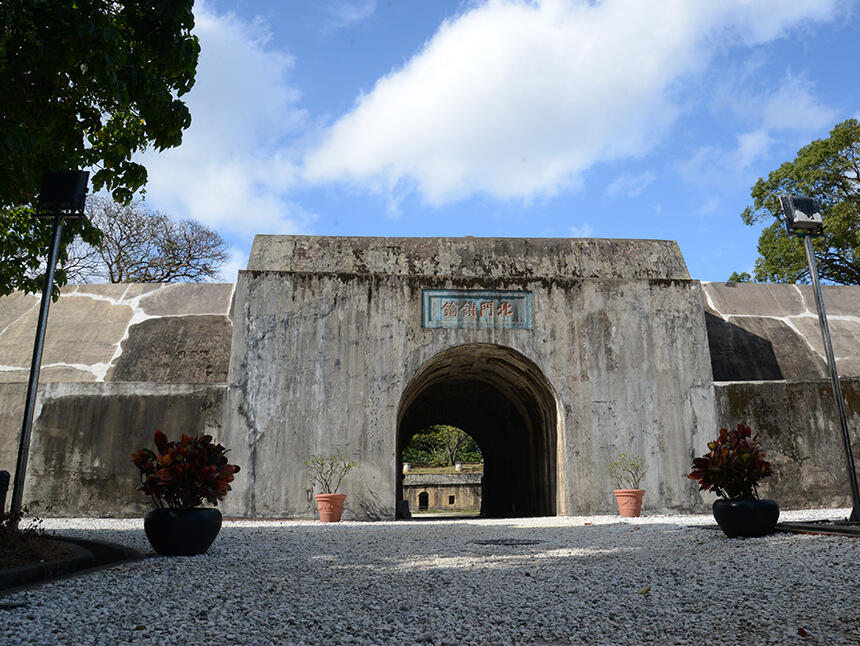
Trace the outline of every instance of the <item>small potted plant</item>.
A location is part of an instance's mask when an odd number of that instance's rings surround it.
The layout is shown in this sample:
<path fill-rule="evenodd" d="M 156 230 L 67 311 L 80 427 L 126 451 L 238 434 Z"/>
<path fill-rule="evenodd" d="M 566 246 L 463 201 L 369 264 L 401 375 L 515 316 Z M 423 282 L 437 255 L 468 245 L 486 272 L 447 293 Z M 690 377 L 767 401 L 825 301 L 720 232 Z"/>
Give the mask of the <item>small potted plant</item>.
<path fill-rule="evenodd" d="M 227 463 L 226 450 L 222 445 L 213 443 L 211 436 L 190 437 L 184 433 L 178 442 L 169 441 L 163 432 L 155 431 L 154 438 L 157 452 L 145 448 L 132 455 L 132 461 L 139 470 L 141 485 L 140 490 L 151 497 L 156 507 L 146 515 L 144 525 L 146 534 L 152 546 L 158 554 L 166 556 L 181 555 L 187 556 L 205 553 L 221 529 L 222 516 L 218 509 L 201 507 L 204 500 L 215 505 L 224 498 L 239 467 Z"/>
<path fill-rule="evenodd" d="M 713 514 L 718 524 L 728 537 L 754 537 L 767 535 L 772 532 L 779 517 L 779 507 L 775 501 L 758 499 L 757 482 L 773 474 L 770 466 L 759 446 L 759 435 L 752 436 L 750 427 L 740 422 L 735 430 L 720 429 L 718 439 L 707 444 L 709 452 L 693 461 L 693 468 L 688 477 L 699 482 L 701 491 L 712 491 L 719 497 L 713 504 Z"/>
<path fill-rule="evenodd" d="M 647 471 L 646 461 L 643 456 L 622 454 L 617 459 L 610 462 L 607 467 L 610 475 L 615 482 L 616 488 L 613 492 L 616 498 L 619 512 L 622 517 L 638 517 L 641 511 L 642 501 L 645 491 L 639 487 L 641 481 Z"/>
<path fill-rule="evenodd" d="M 356 462 L 339 455 L 324 456 L 320 455 L 315 455 L 305 462 L 305 467 L 309 470 L 314 485 L 322 491 L 315 496 L 321 522 L 339 522 L 343 511 L 346 495 L 337 493 L 343 478 L 356 466 Z"/>

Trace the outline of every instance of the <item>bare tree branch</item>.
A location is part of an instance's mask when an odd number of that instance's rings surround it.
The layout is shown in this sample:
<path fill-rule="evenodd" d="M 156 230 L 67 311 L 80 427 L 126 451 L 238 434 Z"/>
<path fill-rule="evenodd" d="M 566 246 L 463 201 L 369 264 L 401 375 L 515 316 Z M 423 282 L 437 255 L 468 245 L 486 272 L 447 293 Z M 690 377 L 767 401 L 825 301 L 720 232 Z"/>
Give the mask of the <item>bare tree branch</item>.
<path fill-rule="evenodd" d="M 126 206 L 100 196 L 92 196 L 87 201 L 86 212 L 92 223 L 104 233 L 99 246 L 91 246 L 78 239 L 67 248 L 69 259 L 64 266 L 72 282 L 139 282 L 156 283 L 213 280 L 228 258 L 226 243 L 218 233 L 191 219 L 175 221 L 162 213 L 150 211 L 138 200 Z"/>

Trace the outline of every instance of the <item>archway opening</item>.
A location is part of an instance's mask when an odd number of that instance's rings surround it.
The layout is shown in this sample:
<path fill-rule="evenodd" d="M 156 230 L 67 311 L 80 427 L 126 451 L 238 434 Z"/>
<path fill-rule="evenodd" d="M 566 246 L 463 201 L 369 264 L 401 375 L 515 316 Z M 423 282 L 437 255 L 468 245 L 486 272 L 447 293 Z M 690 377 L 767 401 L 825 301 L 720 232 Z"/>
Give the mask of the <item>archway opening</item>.
<path fill-rule="evenodd" d="M 460 428 L 445 424 L 424 428 L 404 439 L 401 457 L 403 466 L 402 499 L 406 501 L 414 519 L 418 513 L 423 518 L 475 517 L 480 514 L 482 497 L 483 457 L 479 446 L 473 437 Z M 427 500 L 421 497 L 427 493 Z"/>
<path fill-rule="evenodd" d="M 489 344 L 466 344 L 442 351 L 425 363 L 404 390 L 398 414 L 397 473 L 402 474 L 402 451 L 406 442 L 419 430 L 435 425 L 451 425 L 468 433 L 479 445 L 484 461 L 481 514 L 488 517 L 554 516 L 557 512 L 557 448 L 560 431 L 556 397 L 550 384 L 536 365 L 520 353 L 508 347 Z M 403 500 L 402 477 L 398 481 L 397 500 Z"/>

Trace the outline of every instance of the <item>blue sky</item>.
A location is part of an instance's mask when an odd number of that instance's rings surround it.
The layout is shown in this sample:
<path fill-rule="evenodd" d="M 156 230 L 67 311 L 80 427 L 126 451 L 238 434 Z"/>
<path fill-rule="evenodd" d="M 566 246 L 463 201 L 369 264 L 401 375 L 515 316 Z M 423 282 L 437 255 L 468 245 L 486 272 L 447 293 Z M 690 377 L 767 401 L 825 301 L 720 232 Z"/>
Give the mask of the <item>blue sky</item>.
<path fill-rule="evenodd" d="M 255 233 L 293 233 L 318 235 L 584 237 L 677 239 L 693 278 L 718 281 L 753 267 L 759 230 L 739 220 L 753 183 L 843 120 L 860 115 L 860 3 L 835 0 L 613 0 L 593 1 L 319 0 L 315 3 L 274 0 L 197 0 L 195 14 L 202 50 L 196 86 L 186 97 L 193 117 L 181 148 L 141 156 L 149 170 L 146 203 L 174 217 L 195 217 L 223 234 L 233 253 L 222 279 L 230 282 L 245 264 Z"/>

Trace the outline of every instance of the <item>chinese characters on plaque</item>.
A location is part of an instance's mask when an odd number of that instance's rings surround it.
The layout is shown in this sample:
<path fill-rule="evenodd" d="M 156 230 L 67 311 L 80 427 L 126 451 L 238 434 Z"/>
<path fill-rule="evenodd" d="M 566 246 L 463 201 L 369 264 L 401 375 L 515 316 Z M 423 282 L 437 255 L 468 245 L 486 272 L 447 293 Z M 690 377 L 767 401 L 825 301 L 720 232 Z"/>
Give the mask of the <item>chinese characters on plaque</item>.
<path fill-rule="evenodd" d="M 475 290 L 422 290 L 422 328 L 520 328 L 531 329 L 533 325 L 533 294 L 526 291 Z"/>

